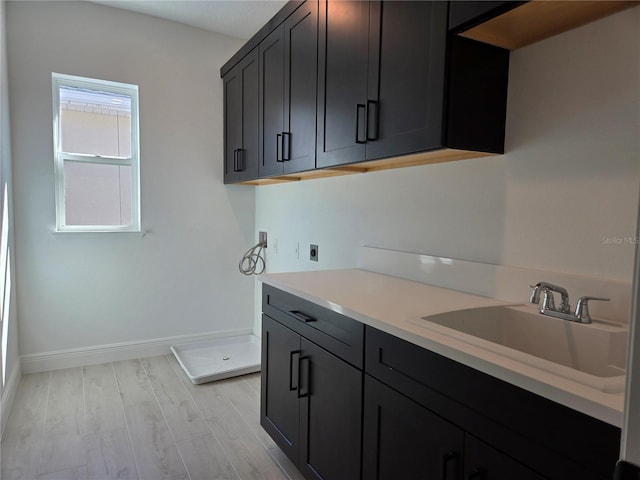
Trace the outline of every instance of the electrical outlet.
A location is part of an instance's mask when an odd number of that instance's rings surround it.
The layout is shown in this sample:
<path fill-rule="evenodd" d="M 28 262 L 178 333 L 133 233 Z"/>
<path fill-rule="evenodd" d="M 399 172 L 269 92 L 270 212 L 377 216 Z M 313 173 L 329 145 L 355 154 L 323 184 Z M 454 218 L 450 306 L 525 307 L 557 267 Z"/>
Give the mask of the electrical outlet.
<path fill-rule="evenodd" d="M 318 261 L 318 245 L 311 244 L 310 247 L 310 260 L 313 261 Z"/>
<path fill-rule="evenodd" d="M 267 247 L 267 232 L 261 231 L 259 231 L 259 240 L 258 238 L 259 243 L 263 243 L 265 248 Z"/>

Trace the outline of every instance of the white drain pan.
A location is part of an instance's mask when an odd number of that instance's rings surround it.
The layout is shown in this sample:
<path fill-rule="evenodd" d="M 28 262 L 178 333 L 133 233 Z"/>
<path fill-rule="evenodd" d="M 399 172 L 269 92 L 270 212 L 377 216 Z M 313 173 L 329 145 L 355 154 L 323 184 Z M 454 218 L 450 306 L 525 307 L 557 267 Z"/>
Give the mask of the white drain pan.
<path fill-rule="evenodd" d="M 261 356 L 260 339 L 253 335 L 243 335 L 183 344 L 172 346 L 171 350 L 193 384 L 200 384 L 260 371 Z"/>

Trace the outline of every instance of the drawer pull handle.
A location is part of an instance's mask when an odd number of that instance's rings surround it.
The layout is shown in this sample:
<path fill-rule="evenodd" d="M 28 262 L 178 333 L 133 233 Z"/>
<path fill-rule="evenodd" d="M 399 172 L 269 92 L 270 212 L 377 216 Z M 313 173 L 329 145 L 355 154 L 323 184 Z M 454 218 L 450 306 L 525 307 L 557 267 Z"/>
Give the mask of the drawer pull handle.
<path fill-rule="evenodd" d="M 282 139 L 282 135 L 283 134 L 280 133 L 276 134 L 276 162 L 282 163 L 284 160 L 282 157 L 282 146 L 283 148 Z"/>
<path fill-rule="evenodd" d="M 449 467 L 451 462 L 456 460 L 457 456 L 456 452 L 451 451 L 442 456 L 442 480 L 448 480 L 450 476 L 449 473 Z"/>
<path fill-rule="evenodd" d="M 310 357 L 299 357 L 298 380 L 298 398 L 302 398 L 310 396 L 310 370 L 311 366 L 310 361 Z"/>
<path fill-rule="evenodd" d="M 295 317 L 299 320 L 305 323 L 308 323 L 317 321 L 317 319 L 299 311 L 290 311 L 289 313 Z"/>
<path fill-rule="evenodd" d="M 289 391 L 296 391 L 299 387 L 299 368 L 300 350 L 290 352 L 290 380 Z"/>
<path fill-rule="evenodd" d="M 282 135 L 282 160 L 285 161 L 289 161 L 291 160 L 290 156 L 291 144 L 291 132 L 283 132 Z"/>

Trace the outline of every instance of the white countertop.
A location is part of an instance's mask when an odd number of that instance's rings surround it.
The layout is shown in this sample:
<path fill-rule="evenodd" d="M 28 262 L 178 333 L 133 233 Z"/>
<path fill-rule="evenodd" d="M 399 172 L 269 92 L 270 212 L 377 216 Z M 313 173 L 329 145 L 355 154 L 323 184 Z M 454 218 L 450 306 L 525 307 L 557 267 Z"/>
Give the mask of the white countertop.
<path fill-rule="evenodd" d="M 417 345 L 549 399 L 618 427 L 622 425 L 624 393 L 607 393 L 458 340 L 412 323 L 408 319 L 451 311 L 514 304 L 506 301 L 474 295 L 358 269 L 269 274 L 258 277 L 262 282 L 396 336 Z"/>

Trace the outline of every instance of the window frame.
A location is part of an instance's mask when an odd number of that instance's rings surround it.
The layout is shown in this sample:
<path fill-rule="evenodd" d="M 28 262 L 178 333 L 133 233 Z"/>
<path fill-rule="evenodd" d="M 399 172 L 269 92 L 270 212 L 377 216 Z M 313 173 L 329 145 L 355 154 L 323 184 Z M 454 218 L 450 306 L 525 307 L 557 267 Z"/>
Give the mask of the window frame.
<path fill-rule="evenodd" d="M 129 84 L 56 73 L 52 73 L 54 172 L 55 194 L 56 232 L 141 232 L 140 195 L 139 117 L 138 94 L 138 86 Z M 65 86 L 90 89 L 105 92 L 131 96 L 131 157 L 102 156 L 98 155 L 69 153 L 62 151 L 60 115 L 60 88 Z M 131 225 L 66 225 L 64 161 L 69 161 L 93 164 L 104 164 L 131 167 Z"/>

